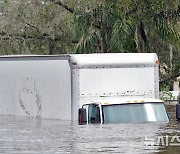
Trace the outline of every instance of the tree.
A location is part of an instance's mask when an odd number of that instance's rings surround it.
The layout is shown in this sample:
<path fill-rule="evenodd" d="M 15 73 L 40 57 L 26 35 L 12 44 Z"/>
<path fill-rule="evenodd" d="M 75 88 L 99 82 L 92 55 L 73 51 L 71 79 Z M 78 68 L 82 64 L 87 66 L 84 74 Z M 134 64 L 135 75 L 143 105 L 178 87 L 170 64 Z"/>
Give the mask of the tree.
<path fill-rule="evenodd" d="M 38 0 L 34 0 L 26 1 L 27 0 L 15 1 L 10 0 L 8 1 L 4 1 L 0 4 L 2 16 L 1 14 L 2 21 L 1 19 L 0 35 L 1 41 L 0 40 L 1 48 L 1 54 L 50 54 L 67 53 L 73 50 L 74 43 L 71 38 L 69 19 L 70 18 L 64 9 L 52 3 L 46 3 L 43 1 Z"/>
<path fill-rule="evenodd" d="M 130 21 L 126 20 L 123 19 L 120 15 L 120 11 L 118 5 L 118 1 L 114 0 L 114 1 L 107 0 L 103 1 L 104 0 L 100 1 L 92 1 L 94 2 L 93 6 L 92 4 L 88 4 L 85 6 L 76 11 L 75 12 L 73 16 L 73 28 L 75 36 L 79 39 L 79 42 L 76 49 L 78 53 L 88 53 L 93 51 L 94 52 L 117 52 L 128 51 L 128 47 L 134 46 L 134 42 L 132 40 L 132 36 L 133 30 L 130 25 Z M 118 42 L 117 39 L 121 39 Z"/>
<path fill-rule="evenodd" d="M 77 47 L 77 52 L 84 53 L 92 51 L 101 52 L 152 52 L 151 47 L 153 44 L 151 39 L 155 36 L 160 39 L 164 42 L 167 43 L 167 42 L 177 47 L 180 47 L 180 35 L 176 26 L 179 15 L 179 6 L 178 2 L 174 1 L 168 1 L 166 5 L 164 0 L 159 0 L 145 1 L 135 0 L 120 1 L 116 0 L 112 1 L 108 0 L 103 0 L 101 1 L 96 1 L 96 5 L 87 5 L 82 8 L 74 13 L 73 20 L 73 26 L 76 35 L 79 39 L 79 43 Z"/>

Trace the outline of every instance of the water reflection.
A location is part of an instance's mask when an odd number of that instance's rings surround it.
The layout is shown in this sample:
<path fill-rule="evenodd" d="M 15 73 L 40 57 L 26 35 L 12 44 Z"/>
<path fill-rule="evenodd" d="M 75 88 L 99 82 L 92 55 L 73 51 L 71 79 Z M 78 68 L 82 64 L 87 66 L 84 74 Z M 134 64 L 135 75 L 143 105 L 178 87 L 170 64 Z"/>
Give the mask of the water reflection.
<path fill-rule="evenodd" d="M 145 146 L 144 142 L 146 134 L 150 138 L 157 138 L 157 136 L 175 135 L 180 135 L 179 124 L 175 119 L 175 106 L 169 106 L 168 109 L 171 121 L 171 122 L 167 124 L 161 123 L 134 123 L 124 124 L 90 125 L 72 125 L 71 122 L 66 121 L 52 120 L 41 120 L 12 117 L 10 116 L 0 116 L 0 153 L 36 153 L 34 154 L 42 153 L 46 154 L 53 153 L 71 153 L 75 154 L 86 153 L 171 153 L 180 150 L 179 147 L 165 146 Z"/>

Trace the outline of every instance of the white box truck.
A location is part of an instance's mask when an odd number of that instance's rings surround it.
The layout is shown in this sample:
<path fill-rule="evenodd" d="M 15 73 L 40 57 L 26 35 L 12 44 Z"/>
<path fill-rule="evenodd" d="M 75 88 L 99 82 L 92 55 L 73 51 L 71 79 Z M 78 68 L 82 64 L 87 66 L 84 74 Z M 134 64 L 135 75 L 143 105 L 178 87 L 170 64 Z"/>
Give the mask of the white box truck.
<path fill-rule="evenodd" d="M 77 121 L 81 124 L 88 123 L 109 123 L 132 122 L 168 122 L 169 120 L 164 104 L 159 98 L 159 62 L 156 54 L 152 53 L 111 53 L 107 54 L 75 54 L 69 55 L 39 56 L 32 55 L 24 56 L 0 56 L 0 114 L 5 115 L 24 116 L 41 118 Z"/>

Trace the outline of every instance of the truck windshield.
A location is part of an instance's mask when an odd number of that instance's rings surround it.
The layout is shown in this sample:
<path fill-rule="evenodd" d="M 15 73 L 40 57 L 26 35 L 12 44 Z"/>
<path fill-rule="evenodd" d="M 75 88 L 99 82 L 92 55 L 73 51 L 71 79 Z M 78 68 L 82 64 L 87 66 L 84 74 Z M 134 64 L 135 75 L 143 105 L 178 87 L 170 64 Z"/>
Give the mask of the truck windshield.
<path fill-rule="evenodd" d="M 112 123 L 131 122 L 168 122 L 169 120 L 165 107 L 163 103 L 143 103 L 139 104 L 135 103 L 137 104 L 132 104 L 110 105 L 106 105 L 102 106 L 103 115 L 103 119 L 104 123 Z"/>

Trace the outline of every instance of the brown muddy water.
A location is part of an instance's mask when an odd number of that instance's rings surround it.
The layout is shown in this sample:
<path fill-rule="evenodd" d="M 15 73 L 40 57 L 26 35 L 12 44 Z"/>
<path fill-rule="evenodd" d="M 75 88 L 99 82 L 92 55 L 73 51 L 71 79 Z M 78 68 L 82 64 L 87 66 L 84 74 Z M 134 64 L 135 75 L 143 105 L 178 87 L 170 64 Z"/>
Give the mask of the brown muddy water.
<path fill-rule="evenodd" d="M 127 153 L 131 154 L 138 153 L 150 153 L 173 154 L 180 154 L 180 123 L 176 121 L 175 116 L 175 105 L 168 105 L 167 108 L 170 119 L 170 123 L 131 123 L 125 124 L 87 125 L 74 125 L 69 122 L 65 121 L 53 120 L 44 120 L 30 119 L 22 117 L 0 116 L 0 153 L 11 154 L 48 154 L 71 153 L 75 154 L 98 153 Z"/>

